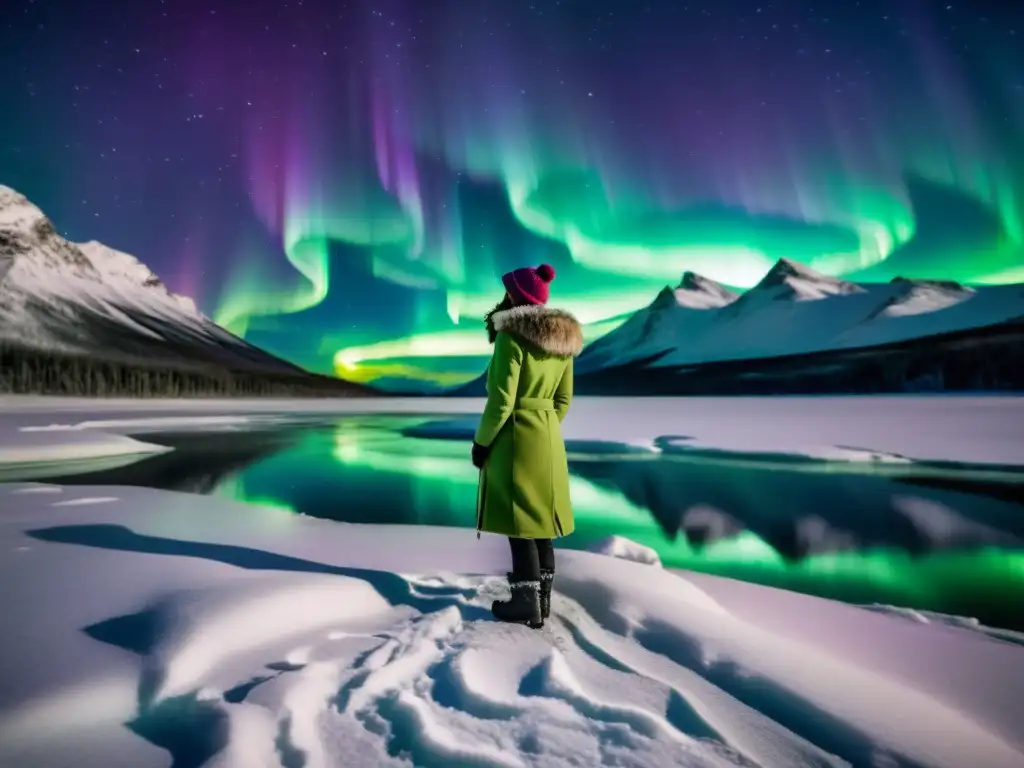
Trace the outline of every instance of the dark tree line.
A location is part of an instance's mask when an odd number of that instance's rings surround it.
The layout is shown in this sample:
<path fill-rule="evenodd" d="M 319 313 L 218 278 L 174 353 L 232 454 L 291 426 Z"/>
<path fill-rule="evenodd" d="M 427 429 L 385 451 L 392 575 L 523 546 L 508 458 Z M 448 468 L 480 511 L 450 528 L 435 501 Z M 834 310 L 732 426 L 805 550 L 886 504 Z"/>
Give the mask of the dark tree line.
<path fill-rule="evenodd" d="M 576 387 L 577 394 L 634 396 L 709 395 L 887 394 L 925 392 L 1024 392 L 1024 320 L 985 328 L 861 349 L 839 350 L 801 355 L 711 363 L 676 369 L 652 367 L 653 359 L 577 376 Z"/>
<path fill-rule="evenodd" d="M 0 393 L 97 397 L 156 398 L 223 397 L 337 397 L 373 395 L 373 390 L 326 376 L 307 374 L 243 372 L 208 366 L 187 369 L 100 360 L 84 355 L 27 349 L 0 342 Z"/>

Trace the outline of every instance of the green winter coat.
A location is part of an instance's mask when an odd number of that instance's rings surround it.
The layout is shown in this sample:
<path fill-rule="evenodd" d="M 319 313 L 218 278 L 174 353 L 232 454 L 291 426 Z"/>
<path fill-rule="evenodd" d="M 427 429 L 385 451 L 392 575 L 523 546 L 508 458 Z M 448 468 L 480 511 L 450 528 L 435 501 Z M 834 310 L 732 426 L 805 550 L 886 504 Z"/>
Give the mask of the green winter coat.
<path fill-rule="evenodd" d="M 571 534 L 575 525 L 570 501 L 567 459 L 560 426 L 569 408 L 573 392 L 573 359 L 583 348 L 582 330 L 573 316 L 564 311 L 537 306 L 522 306 L 495 313 L 491 319 L 497 334 L 487 376 L 487 400 L 474 441 L 491 449 L 480 476 L 477 517 L 477 530 L 521 538 L 554 538 Z"/>

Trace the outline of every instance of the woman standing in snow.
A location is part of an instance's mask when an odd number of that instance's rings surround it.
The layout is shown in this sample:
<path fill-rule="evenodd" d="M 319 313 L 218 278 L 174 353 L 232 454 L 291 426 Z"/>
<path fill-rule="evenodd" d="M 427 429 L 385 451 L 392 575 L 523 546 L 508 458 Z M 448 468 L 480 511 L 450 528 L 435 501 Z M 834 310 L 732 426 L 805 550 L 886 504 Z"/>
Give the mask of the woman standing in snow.
<path fill-rule="evenodd" d="M 486 316 L 486 328 L 494 349 L 487 373 L 487 400 L 472 448 L 473 465 L 481 469 L 476 529 L 508 536 L 511 548 L 510 601 L 493 601 L 492 612 L 497 619 L 540 628 L 550 612 L 550 599 L 555 568 L 552 539 L 573 533 L 574 523 L 570 502 L 567 460 L 560 424 L 568 411 L 573 391 L 573 360 L 584 346 L 580 325 L 569 312 L 546 308 L 554 269 L 548 265 L 517 269 L 502 276 L 506 297 Z"/>

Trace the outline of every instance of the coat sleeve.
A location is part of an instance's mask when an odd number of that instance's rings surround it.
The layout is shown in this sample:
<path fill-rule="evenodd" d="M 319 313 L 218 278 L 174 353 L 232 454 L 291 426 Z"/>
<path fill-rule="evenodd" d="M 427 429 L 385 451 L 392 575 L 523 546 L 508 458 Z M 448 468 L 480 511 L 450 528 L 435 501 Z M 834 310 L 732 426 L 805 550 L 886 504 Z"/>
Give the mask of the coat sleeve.
<path fill-rule="evenodd" d="M 479 445 L 490 446 L 511 414 L 515 404 L 523 355 L 522 348 L 508 333 L 499 333 L 495 341 L 494 350 L 487 377 L 487 401 L 474 439 Z"/>
<path fill-rule="evenodd" d="M 574 383 L 573 362 L 572 358 L 570 358 L 557 387 L 553 397 L 556 411 L 559 422 L 563 421 L 569 409 L 573 394 Z"/>

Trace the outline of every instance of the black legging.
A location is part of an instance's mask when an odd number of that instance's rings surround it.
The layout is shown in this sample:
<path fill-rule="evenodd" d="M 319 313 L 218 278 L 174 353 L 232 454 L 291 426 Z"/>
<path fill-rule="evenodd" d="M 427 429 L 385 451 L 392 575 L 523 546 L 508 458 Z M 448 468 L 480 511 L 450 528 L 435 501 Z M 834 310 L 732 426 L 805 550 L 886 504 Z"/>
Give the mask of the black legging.
<path fill-rule="evenodd" d="M 527 580 L 540 580 L 541 569 L 553 571 L 555 567 L 555 559 L 553 545 L 551 539 L 526 539 L 509 537 L 509 541 L 512 555 L 512 571 L 514 575 Z"/>

